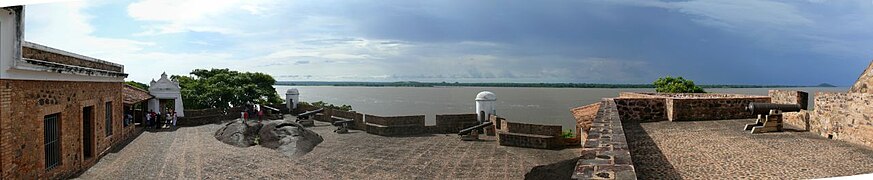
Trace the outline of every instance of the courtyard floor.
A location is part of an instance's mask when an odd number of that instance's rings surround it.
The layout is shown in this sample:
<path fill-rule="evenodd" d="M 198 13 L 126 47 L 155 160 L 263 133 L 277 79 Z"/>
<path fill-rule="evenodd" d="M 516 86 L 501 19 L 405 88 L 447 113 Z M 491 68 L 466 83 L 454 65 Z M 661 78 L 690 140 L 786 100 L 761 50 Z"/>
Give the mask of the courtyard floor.
<path fill-rule="evenodd" d="M 680 122 L 623 123 L 638 179 L 800 179 L 819 178 L 873 173 L 873 150 L 838 140 L 831 140 L 809 132 L 788 131 L 775 133 L 753 134 L 742 130 L 745 124 L 755 122 L 751 119 L 729 120 Z"/>
<path fill-rule="evenodd" d="M 97 164 L 81 175 L 80 179 L 461 179 L 520 179 L 534 166 L 553 163 L 578 157 L 580 149 L 544 150 L 500 146 L 492 140 L 472 142 L 462 141 L 454 134 L 441 134 L 407 137 L 384 137 L 353 130 L 350 134 L 337 134 L 333 132 L 334 127 L 322 122 L 316 122 L 317 126 L 310 129 L 320 134 L 325 140 L 311 152 L 299 158 L 289 158 L 274 150 L 256 146 L 245 148 L 240 148 L 218 142 L 213 136 L 214 132 L 224 125 L 213 124 L 194 127 L 185 127 L 170 131 L 145 132 L 121 150 L 107 155 Z"/>

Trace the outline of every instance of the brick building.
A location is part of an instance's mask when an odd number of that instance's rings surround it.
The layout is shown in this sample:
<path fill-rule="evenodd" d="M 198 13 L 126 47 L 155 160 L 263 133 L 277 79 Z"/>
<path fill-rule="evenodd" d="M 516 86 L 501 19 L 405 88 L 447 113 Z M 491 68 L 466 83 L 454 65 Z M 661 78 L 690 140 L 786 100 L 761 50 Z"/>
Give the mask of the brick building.
<path fill-rule="evenodd" d="M 132 133 L 134 126 L 123 126 L 123 100 L 122 93 L 124 79 L 127 75 L 122 65 L 23 41 L 24 6 L 0 8 L 0 155 L 0 179 L 52 179 L 69 177 L 94 165 L 112 146 L 121 142 L 126 133 Z"/>

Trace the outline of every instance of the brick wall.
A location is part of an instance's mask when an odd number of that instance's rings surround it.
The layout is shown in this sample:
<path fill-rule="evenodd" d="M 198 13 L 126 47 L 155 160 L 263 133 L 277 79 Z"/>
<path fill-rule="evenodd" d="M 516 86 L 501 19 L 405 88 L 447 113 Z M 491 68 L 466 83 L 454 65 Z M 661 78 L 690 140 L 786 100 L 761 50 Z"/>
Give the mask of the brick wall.
<path fill-rule="evenodd" d="M 441 115 L 436 115 L 436 124 L 432 132 L 435 133 L 456 133 L 463 129 L 473 126 L 478 125 L 479 123 L 477 118 L 477 114 L 445 114 Z"/>
<path fill-rule="evenodd" d="M 810 115 L 809 130 L 825 137 L 831 136 L 835 139 L 843 140 L 854 143 L 864 145 L 869 147 L 873 147 L 873 115 L 873 94 L 863 93 L 844 93 L 818 92 L 814 99 L 815 108 Z"/>
<path fill-rule="evenodd" d="M 754 102 L 759 102 L 763 103 L 770 102 L 770 97 L 735 97 L 733 98 L 673 98 L 667 99 L 667 115 L 669 120 L 674 121 L 712 120 L 733 119 L 754 118 L 753 115 L 745 110 L 749 103 Z"/>
<path fill-rule="evenodd" d="M 661 98 L 615 98 L 614 101 L 616 105 L 619 115 L 623 121 L 634 121 L 651 122 L 667 120 L 666 103 L 667 99 Z"/>
<path fill-rule="evenodd" d="M 808 100 L 809 98 L 808 93 L 801 91 L 777 90 L 769 90 L 768 95 L 771 99 L 771 103 L 786 104 L 800 104 L 802 109 L 808 109 Z"/>
<path fill-rule="evenodd" d="M 596 117 L 598 109 L 601 107 L 601 102 L 575 108 L 573 108 L 570 110 L 574 117 L 576 121 L 576 137 L 581 139 L 581 134 L 587 133 L 591 126 L 591 125 Z"/>
<path fill-rule="evenodd" d="M 430 129 L 425 126 L 425 115 L 405 116 L 396 116 L 386 117 L 371 115 L 364 115 L 367 124 L 366 131 L 367 133 L 384 136 L 399 136 L 416 135 L 429 133 Z"/>
<path fill-rule="evenodd" d="M 871 61 L 871 63 L 867 68 L 860 76 L 854 85 L 850 88 L 849 92 L 852 93 L 873 93 L 873 61 Z"/>
<path fill-rule="evenodd" d="M 519 123 L 503 120 L 501 129 L 505 132 L 513 133 L 526 134 L 538 135 L 549 136 L 561 137 L 562 132 L 562 126 L 558 125 L 545 125 L 535 124 Z"/>
<path fill-rule="evenodd" d="M 2 156 L 2 179 L 21 179 L 64 178 L 93 165 L 109 147 L 122 140 L 126 133 L 133 132 L 128 129 L 123 129 L 123 122 L 122 83 L 72 82 L 15 80 L 0 80 L 0 122 L 2 130 L 0 136 L 0 144 Z M 43 116 L 60 112 L 61 164 L 49 171 L 45 171 L 44 152 Z M 84 106 L 92 106 L 93 149 L 94 157 L 87 159 L 83 158 L 82 134 L 83 110 Z M 105 102 L 112 102 L 112 135 L 107 137 L 105 133 Z"/>

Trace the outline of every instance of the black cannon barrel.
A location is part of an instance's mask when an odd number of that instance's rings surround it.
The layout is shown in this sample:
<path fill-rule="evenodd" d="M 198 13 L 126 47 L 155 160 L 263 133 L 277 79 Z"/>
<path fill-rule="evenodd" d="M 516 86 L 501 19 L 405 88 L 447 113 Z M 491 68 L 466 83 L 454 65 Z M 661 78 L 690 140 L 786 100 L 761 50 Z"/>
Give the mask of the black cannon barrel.
<path fill-rule="evenodd" d="M 333 116 L 331 116 L 331 119 L 334 120 L 333 125 L 336 126 L 342 126 L 344 124 L 354 124 L 354 120 L 352 119 L 345 118 Z"/>
<path fill-rule="evenodd" d="M 460 131 L 459 131 L 458 135 L 464 135 L 469 133 L 474 130 L 480 129 L 486 126 L 492 125 L 494 123 L 490 122 L 486 122 L 484 123 L 467 128 Z"/>
<path fill-rule="evenodd" d="M 325 110 L 322 108 L 320 108 L 315 110 L 309 111 L 308 111 L 298 114 L 297 117 L 298 120 L 309 119 L 309 116 L 314 115 L 318 113 L 322 112 Z"/>
<path fill-rule="evenodd" d="M 799 104 L 786 104 L 764 103 L 754 103 L 754 102 L 749 104 L 746 108 L 746 110 L 750 112 L 754 115 L 764 115 L 769 114 L 770 109 L 771 110 L 780 110 L 784 112 L 797 112 L 801 110 L 801 105 Z"/>

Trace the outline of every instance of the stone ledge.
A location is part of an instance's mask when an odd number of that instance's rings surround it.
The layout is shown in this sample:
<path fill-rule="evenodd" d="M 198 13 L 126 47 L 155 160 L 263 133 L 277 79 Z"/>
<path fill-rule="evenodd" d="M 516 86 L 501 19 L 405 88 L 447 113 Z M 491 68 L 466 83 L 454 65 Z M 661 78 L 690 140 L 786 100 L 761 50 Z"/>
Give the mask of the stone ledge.
<path fill-rule="evenodd" d="M 614 99 L 607 99 L 602 102 L 600 108 L 584 143 L 580 159 L 577 163 L 575 171 L 572 176 L 573 179 L 636 179 L 632 158 L 629 150 L 621 121 Z"/>

